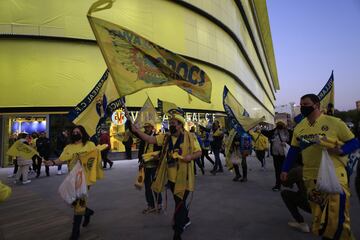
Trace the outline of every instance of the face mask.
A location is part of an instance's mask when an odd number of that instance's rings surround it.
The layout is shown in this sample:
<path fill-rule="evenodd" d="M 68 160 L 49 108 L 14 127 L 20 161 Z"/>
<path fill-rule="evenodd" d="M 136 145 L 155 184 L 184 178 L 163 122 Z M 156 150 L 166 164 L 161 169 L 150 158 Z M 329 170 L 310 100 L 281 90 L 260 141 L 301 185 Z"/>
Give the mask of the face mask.
<path fill-rule="evenodd" d="M 175 134 L 177 132 L 176 127 L 177 126 L 170 126 L 170 130 L 169 128 L 171 134 Z"/>
<path fill-rule="evenodd" d="M 300 110 L 302 115 L 306 117 L 308 116 L 314 111 L 314 107 L 312 106 L 301 106 Z"/>
<path fill-rule="evenodd" d="M 81 135 L 79 134 L 72 134 L 71 136 L 71 140 L 74 142 L 76 142 L 80 140 L 81 139 Z"/>

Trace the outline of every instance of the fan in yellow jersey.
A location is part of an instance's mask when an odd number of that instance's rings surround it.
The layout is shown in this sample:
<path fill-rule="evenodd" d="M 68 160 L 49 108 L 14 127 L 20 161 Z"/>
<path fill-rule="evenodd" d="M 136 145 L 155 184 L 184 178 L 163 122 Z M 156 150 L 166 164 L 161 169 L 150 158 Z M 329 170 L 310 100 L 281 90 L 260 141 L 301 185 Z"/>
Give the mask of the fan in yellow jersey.
<path fill-rule="evenodd" d="M 313 233 L 320 236 L 324 239 L 345 240 L 354 239 L 351 232 L 350 227 L 349 203 L 350 191 L 348 183 L 348 178 L 346 170 L 347 155 L 359 147 L 359 143 L 352 133 L 340 119 L 330 116 L 322 114 L 320 110 L 320 101 L 316 94 L 307 94 L 302 97 L 300 102 L 302 115 L 306 117 L 295 127 L 290 149 L 283 167 L 283 171 L 281 174 L 282 181 L 286 181 L 288 172 L 298 153 L 301 151 L 303 159 L 303 176 L 307 190 L 313 217 L 312 228 Z M 316 187 L 316 181 L 322 155 L 322 149 L 326 147 L 334 164 L 337 177 L 340 184 L 343 190 L 341 194 L 328 193 L 318 191 Z M 333 142 L 344 143 L 341 147 L 337 144 L 324 144 L 318 141 L 319 139 L 325 137 Z"/>
<path fill-rule="evenodd" d="M 101 156 L 100 152 L 93 142 L 89 141 L 89 136 L 83 126 L 75 126 L 71 132 L 71 143 L 66 146 L 61 154 L 57 160 L 51 161 L 45 161 L 45 165 L 59 165 L 67 162 L 70 171 L 74 167 L 77 161 L 80 160 L 85 171 L 86 180 L 88 187 L 94 183 L 98 179 L 103 177 L 102 169 L 101 164 Z M 83 227 L 85 227 L 89 224 L 90 220 L 90 216 L 94 214 L 94 211 L 87 207 L 87 199 L 76 199 L 73 204 L 74 209 L 73 226 L 72 233 L 70 239 L 72 240 L 79 239 L 80 231 L 80 226 L 84 215 Z"/>
<path fill-rule="evenodd" d="M 163 147 L 160 156 L 160 162 L 152 188 L 155 192 L 159 193 L 163 191 L 165 184 L 168 184 L 173 194 L 175 203 L 174 220 L 174 240 L 180 240 L 183 229 L 191 224 L 188 214 L 188 210 L 186 204 L 186 199 L 190 192 L 194 191 L 194 163 L 193 161 L 201 156 L 201 148 L 195 136 L 184 129 L 185 120 L 181 114 L 172 112 L 170 122 L 170 134 L 162 134 L 155 136 L 150 136 L 140 131 L 136 126 L 132 125 L 132 130 L 142 139 L 150 144 L 156 144 Z"/>
<path fill-rule="evenodd" d="M 265 154 L 268 149 L 269 142 L 267 137 L 262 134 L 260 130 L 260 127 L 256 127 L 253 132 L 250 129 L 249 133 L 251 136 L 253 140 L 253 146 L 257 157 L 261 164 L 262 169 L 264 169 L 265 165 Z"/>

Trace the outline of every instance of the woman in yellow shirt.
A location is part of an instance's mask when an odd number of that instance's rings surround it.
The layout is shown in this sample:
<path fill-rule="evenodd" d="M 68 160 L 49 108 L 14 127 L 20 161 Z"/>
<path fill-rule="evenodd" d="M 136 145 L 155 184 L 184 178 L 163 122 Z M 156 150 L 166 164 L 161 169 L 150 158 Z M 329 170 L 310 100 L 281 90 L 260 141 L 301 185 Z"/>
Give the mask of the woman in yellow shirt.
<path fill-rule="evenodd" d="M 68 166 L 70 172 L 78 160 L 79 159 L 74 158 L 74 154 L 83 153 L 87 153 L 96 150 L 95 144 L 89 140 L 90 138 L 84 127 L 79 125 L 74 127 L 71 132 L 71 143 L 66 146 L 61 154 L 57 160 L 49 161 L 45 161 L 45 165 L 60 165 L 66 162 Z M 73 240 L 79 239 L 80 231 L 80 226 L 82 221 L 83 215 L 84 217 L 83 228 L 89 224 L 90 220 L 90 216 L 94 215 L 94 211 L 87 207 L 87 201 L 85 198 L 75 200 L 72 205 L 74 209 L 73 225 L 72 232 L 70 239 Z M 87 173 L 87 171 L 84 172 Z"/>

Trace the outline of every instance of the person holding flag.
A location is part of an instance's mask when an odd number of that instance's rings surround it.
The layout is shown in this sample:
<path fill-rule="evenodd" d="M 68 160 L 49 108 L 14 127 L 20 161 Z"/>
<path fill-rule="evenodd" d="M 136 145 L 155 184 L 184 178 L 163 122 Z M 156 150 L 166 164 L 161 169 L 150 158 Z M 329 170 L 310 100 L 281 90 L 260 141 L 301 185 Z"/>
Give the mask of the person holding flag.
<path fill-rule="evenodd" d="M 29 134 L 25 133 L 20 133 L 18 136 L 18 140 L 11 146 L 7 152 L 7 155 L 15 157 L 17 157 L 17 163 L 19 167 L 19 168 L 16 174 L 16 178 L 15 183 L 17 183 L 21 181 L 22 178 L 22 184 L 27 184 L 31 182 L 31 181 L 28 177 L 29 168 L 35 159 L 39 158 L 41 159 L 38 152 L 32 147 L 30 145 L 31 138 Z"/>
<path fill-rule="evenodd" d="M 301 151 L 303 159 L 303 177 L 305 184 L 313 218 L 312 231 L 316 235 L 321 236 L 323 240 L 335 239 L 350 240 L 355 239 L 351 232 L 350 223 L 349 205 L 350 191 L 346 169 L 347 155 L 359 148 L 359 142 L 343 121 L 339 119 L 325 114 L 321 112 L 320 101 L 319 97 L 314 94 L 306 94 L 300 99 L 301 113 L 305 118 L 295 127 L 290 148 L 283 166 L 281 176 L 281 181 L 286 181 L 288 177 L 288 173 L 291 166 Z M 340 188 L 341 192 L 337 192 L 326 190 L 320 190 L 318 185 L 319 179 L 320 165 L 323 160 L 323 150 L 327 150 L 331 162 L 333 163 L 334 177 Z"/>
<path fill-rule="evenodd" d="M 139 146 L 139 150 L 138 154 L 139 162 L 140 163 L 139 168 L 144 168 L 145 177 L 144 178 L 145 192 L 145 196 L 147 204 L 147 208 L 142 211 L 143 214 L 158 212 L 161 210 L 162 198 L 161 193 L 158 194 L 151 189 L 151 186 L 155 178 L 156 171 L 159 164 L 159 154 L 162 148 L 155 144 L 150 144 L 141 139 Z M 144 133 L 150 136 L 157 136 L 156 131 L 155 133 L 154 123 L 149 121 L 144 124 L 144 129 L 145 129 Z"/>
<path fill-rule="evenodd" d="M 173 240 L 181 240 L 181 235 L 184 229 L 191 224 L 188 214 L 189 214 L 186 202 L 189 193 L 194 191 L 195 179 L 193 161 L 201 156 L 201 148 L 195 136 L 184 129 L 185 121 L 184 117 L 178 111 L 171 111 L 169 120 L 170 130 L 170 134 L 160 134 L 156 136 L 151 136 L 141 131 L 136 125 L 132 124 L 132 131 L 136 133 L 141 139 L 150 144 L 156 144 L 163 147 L 160 156 L 160 164 L 158 168 L 154 183 L 152 184 L 152 188 L 155 192 L 159 193 L 163 191 L 166 184 L 169 187 L 173 195 L 175 203 L 174 220 L 173 224 L 174 234 Z"/>
<path fill-rule="evenodd" d="M 71 138 L 71 143 L 66 146 L 57 160 L 43 160 L 47 166 L 59 165 L 64 163 L 68 163 L 69 170 L 71 171 L 79 160 L 85 171 L 86 181 L 88 188 L 99 179 L 103 178 L 100 148 L 96 147 L 94 143 L 90 141 L 90 137 L 83 126 L 77 124 L 71 131 L 70 140 Z M 80 199 L 76 199 L 72 204 L 73 208 L 74 208 L 73 225 L 72 231 L 70 239 L 75 240 L 79 239 L 80 233 L 80 226 L 84 217 L 83 227 L 87 227 L 90 222 L 90 218 L 95 212 L 87 206 L 88 199 L 84 198 Z M 100 147 L 105 149 L 108 146 L 107 145 Z"/>

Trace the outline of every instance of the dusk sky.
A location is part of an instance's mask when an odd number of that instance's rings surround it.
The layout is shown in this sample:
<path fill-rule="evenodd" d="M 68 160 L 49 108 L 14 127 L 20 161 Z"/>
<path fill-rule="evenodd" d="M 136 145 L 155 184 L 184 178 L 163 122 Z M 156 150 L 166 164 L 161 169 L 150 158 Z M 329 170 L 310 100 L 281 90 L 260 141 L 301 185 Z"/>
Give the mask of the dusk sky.
<path fill-rule="evenodd" d="M 355 102 L 360 99 L 360 0 L 303 0 L 299 1 L 291 0 L 267 0 L 268 11 L 280 85 L 280 90 L 276 95 L 277 99 L 276 106 L 293 102 L 298 104 L 301 96 L 307 93 L 318 93 L 329 78 L 332 70 L 334 70 L 335 88 L 335 108 L 341 110 L 356 109 Z"/>

